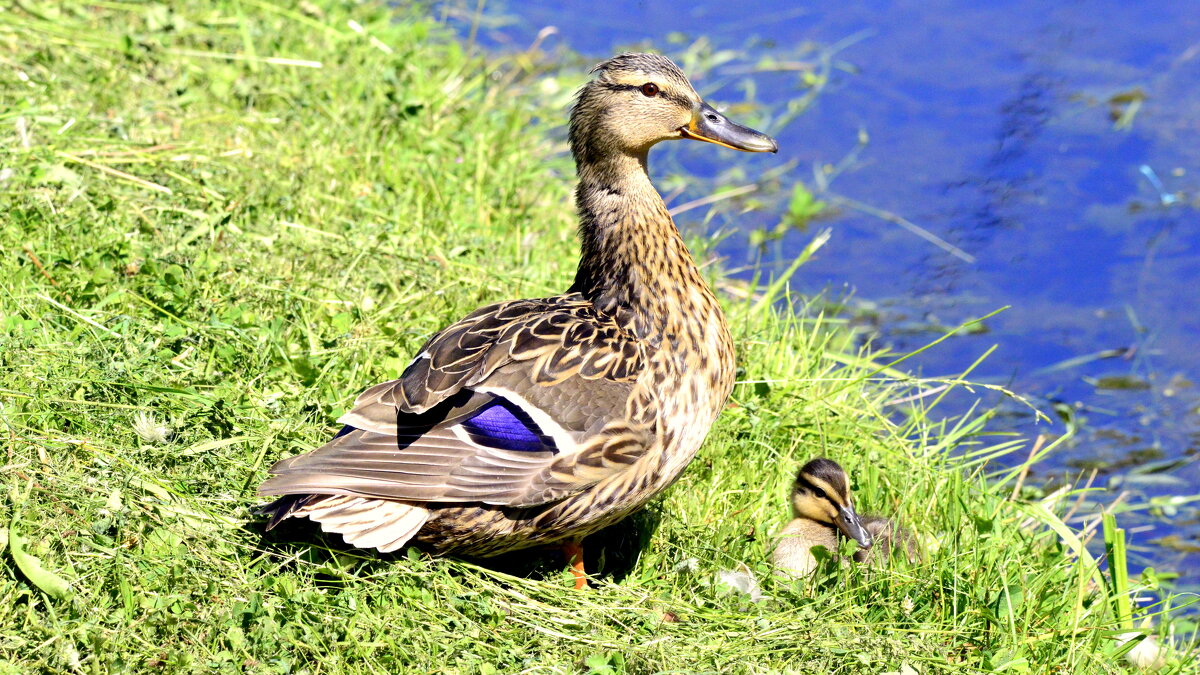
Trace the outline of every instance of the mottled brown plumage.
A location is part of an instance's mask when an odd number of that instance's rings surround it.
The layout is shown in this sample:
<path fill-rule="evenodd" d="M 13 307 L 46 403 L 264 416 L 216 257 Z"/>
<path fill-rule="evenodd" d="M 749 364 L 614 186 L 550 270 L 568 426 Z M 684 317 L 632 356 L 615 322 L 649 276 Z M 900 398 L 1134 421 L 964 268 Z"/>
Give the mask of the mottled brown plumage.
<path fill-rule="evenodd" d="M 279 461 L 258 493 L 284 496 L 263 508 L 273 516 L 269 527 L 288 517 L 310 517 L 356 546 L 393 550 L 413 540 L 441 553 L 488 556 L 540 544 L 575 541 L 628 515 L 676 479 L 694 455 L 733 387 L 734 359 L 730 335 L 718 303 L 701 276 L 645 170 L 648 150 L 663 139 L 691 138 L 752 151 L 774 151 L 773 140 L 733 124 L 705 105 L 676 66 L 660 55 L 625 54 L 597 66 L 594 79 L 582 89 L 571 115 L 570 139 L 579 174 L 576 202 L 580 218 L 581 258 L 574 285 L 562 295 L 485 306 L 432 337 L 399 379 L 367 389 L 340 421 L 346 426 L 335 439 L 310 453 Z"/>

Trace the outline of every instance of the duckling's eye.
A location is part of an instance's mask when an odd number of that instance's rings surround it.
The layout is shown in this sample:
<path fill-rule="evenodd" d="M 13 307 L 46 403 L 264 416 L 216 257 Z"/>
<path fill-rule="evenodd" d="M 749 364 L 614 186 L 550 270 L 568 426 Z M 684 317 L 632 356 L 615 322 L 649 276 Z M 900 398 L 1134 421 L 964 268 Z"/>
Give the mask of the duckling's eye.
<path fill-rule="evenodd" d="M 827 499 L 827 495 L 822 489 L 813 487 L 813 491 L 815 496 L 819 499 Z"/>
<path fill-rule="evenodd" d="M 648 97 L 656 96 L 659 92 L 659 87 L 655 83 L 649 82 L 641 85 L 641 90 L 644 95 Z"/>

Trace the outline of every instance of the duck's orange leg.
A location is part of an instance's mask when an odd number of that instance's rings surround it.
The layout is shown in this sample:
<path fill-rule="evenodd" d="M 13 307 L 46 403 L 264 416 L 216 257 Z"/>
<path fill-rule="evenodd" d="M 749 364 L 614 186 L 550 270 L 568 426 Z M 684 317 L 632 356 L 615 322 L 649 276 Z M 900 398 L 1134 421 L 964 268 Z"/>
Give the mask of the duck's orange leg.
<path fill-rule="evenodd" d="M 574 541 L 563 542 L 561 547 L 564 554 L 575 578 L 575 590 L 581 590 L 588 587 L 584 563 L 582 542 Z"/>

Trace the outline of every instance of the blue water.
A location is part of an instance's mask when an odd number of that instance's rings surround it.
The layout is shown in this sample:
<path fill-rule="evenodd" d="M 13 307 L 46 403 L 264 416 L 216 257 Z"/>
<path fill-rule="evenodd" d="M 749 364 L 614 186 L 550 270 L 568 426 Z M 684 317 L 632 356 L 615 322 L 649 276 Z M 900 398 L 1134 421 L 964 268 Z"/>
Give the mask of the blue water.
<path fill-rule="evenodd" d="M 734 200 L 708 218 L 703 208 L 679 216 L 680 226 L 727 234 L 719 249 L 728 268 L 785 267 L 820 229 L 832 228 L 830 240 L 795 278 L 800 291 L 850 297 L 866 337 L 898 351 L 919 348 L 952 326 L 1011 304 L 982 331 L 952 339 L 906 364 L 927 377 L 960 373 L 993 344 L 997 348 L 971 378 L 1005 385 L 1056 418 L 1039 424 L 1026 407 L 1010 401 L 988 399 L 1005 413 L 995 426 L 1031 434 L 1065 432 L 1055 408 L 1079 425 L 1075 438 L 1038 467 L 1035 480 L 1073 476 L 1099 462 L 1100 503 L 1127 490 L 1126 505 L 1174 496 L 1194 497 L 1200 489 L 1200 359 L 1200 221 L 1200 5 L 1187 1 L 1145 3 L 1111 0 L 1053 3 L 904 0 L 852 3 L 655 2 L 558 2 L 553 9 L 526 3 L 488 6 L 488 14 L 515 17 L 514 23 L 481 30 L 480 38 L 492 46 L 525 47 L 545 25 L 558 28 L 542 48 L 571 50 L 594 62 L 627 48 L 650 48 L 686 62 L 689 46 L 703 38 L 710 53 L 733 49 L 735 57 L 693 79 L 712 103 L 729 105 L 730 116 L 778 137 L 780 156 L 739 155 L 678 142 L 653 152 L 653 172 L 661 186 L 699 175 L 671 205 L 706 194 L 718 183 L 749 184 L 766 172 L 791 167 L 754 193 L 759 209 L 738 215 Z M 1193 502 L 1120 515 L 1134 542 L 1134 563 L 1181 575 L 1181 587 L 1200 584 L 1200 512 Z M 875 215 L 843 205 L 763 246 L 751 245 L 749 232 L 778 224 L 795 181 L 814 186 L 812 166 L 836 165 L 858 146 L 861 131 L 869 138 L 828 189 L 837 195 L 904 218 L 957 249 L 955 254 Z M 765 60 L 820 64 L 822 48 L 841 42 L 829 79 L 810 109 L 784 125 L 782 113 L 809 92 L 800 72 L 757 69 Z"/>

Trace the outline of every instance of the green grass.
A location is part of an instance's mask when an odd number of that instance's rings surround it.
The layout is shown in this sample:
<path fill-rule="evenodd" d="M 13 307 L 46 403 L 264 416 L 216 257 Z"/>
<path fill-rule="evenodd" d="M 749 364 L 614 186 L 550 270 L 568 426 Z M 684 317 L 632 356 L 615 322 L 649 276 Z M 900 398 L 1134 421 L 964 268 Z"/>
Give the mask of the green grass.
<path fill-rule="evenodd" d="M 582 70 L 560 72 L 534 54 L 480 55 L 418 10 L 327 3 L 295 11 L 256 0 L 209 3 L 19 3 L 0 16 L 0 475 L 0 673 L 799 672 L 1124 672 L 1117 633 L 1152 613 L 1160 640 L 1168 637 L 1174 615 L 1128 603 L 1145 581 L 1104 573 L 1058 516 L 1073 494 L 1045 500 L 987 461 L 1008 452 L 1029 453 L 1022 440 L 988 435 L 985 415 L 935 423 L 928 397 L 904 403 L 915 382 L 855 348 L 849 329 L 809 308 L 796 316 L 777 314 L 779 282 L 765 295 L 727 303 L 738 345 L 741 383 L 694 464 L 652 508 L 591 542 L 602 577 L 591 592 L 575 592 L 555 553 L 536 553 L 486 566 L 410 552 L 384 557 L 348 548 L 300 523 L 264 536 L 253 490 L 274 460 L 318 445 L 359 390 L 397 374 L 427 335 L 485 302 L 558 292 L 571 280 L 576 259 L 569 159 L 554 135 Z M 920 533 L 927 559 L 872 571 L 834 566 L 799 588 L 774 581 L 766 561 L 772 536 L 788 518 L 786 492 L 798 464 L 819 453 L 839 460 L 852 472 L 861 511 L 896 515 Z M 743 564 L 756 575 L 766 596 L 758 603 L 712 584 L 715 573 Z M 1168 670 L 1188 672 L 1190 642 L 1168 657 Z M 171 427 L 166 439 L 134 426 L 140 415 Z M 1110 548 L 1123 549 L 1118 529 L 1104 528 Z"/>

